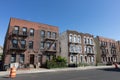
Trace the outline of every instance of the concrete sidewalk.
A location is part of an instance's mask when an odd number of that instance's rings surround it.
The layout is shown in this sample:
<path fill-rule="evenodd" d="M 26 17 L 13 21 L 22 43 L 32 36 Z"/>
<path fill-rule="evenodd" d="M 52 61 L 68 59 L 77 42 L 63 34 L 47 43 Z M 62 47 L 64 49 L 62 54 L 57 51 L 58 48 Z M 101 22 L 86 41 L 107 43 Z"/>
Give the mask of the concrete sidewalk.
<path fill-rule="evenodd" d="M 48 69 L 41 68 L 39 69 L 31 69 L 21 70 L 17 70 L 16 73 L 19 74 L 24 74 L 33 73 L 37 73 L 50 72 L 64 71 L 80 70 L 96 69 L 107 68 L 114 68 L 114 65 L 110 66 L 90 66 L 82 67 L 68 68 L 62 68 Z M 0 74 L 0 76 L 9 76 L 10 71 L 1 71 Z"/>

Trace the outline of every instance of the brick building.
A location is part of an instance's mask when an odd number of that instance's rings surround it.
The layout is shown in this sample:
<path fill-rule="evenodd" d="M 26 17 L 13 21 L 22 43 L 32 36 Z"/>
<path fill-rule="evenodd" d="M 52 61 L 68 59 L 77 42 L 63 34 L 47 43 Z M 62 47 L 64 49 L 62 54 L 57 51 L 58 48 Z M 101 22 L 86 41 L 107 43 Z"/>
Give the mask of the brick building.
<path fill-rule="evenodd" d="M 97 56 L 97 62 L 99 63 L 108 64 L 112 64 L 113 62 L 117 62 L 118 56 L 118 49 L 117 48 L 118 46 L 115 40 L 113 39 L 106 38 L 104 37 L 98 36 L 95 38 L 96 44 L 97 54 L 96 58 Z"/>
<path fill-rule="evenodd" d="M 59 39 L 60 41 L 60 55 L 66 58 L 68 63 L 68 65 L 79 64 L 86 63 L 90 65 L 94 65 L 96 60 L 95 57 L 96 59 L 95 54 L 95 46 L 94 39 L 93 35 L 90 34 L 80 33 L 76 31 L 67 30 L 67 31 L 61 34 Z"/>
<path fill-rule="evenodd" d="M 3 65 L 9 67 L 11 63 L 17 63 L 19 68 L 30 67 L 43 67 L 46 61 L 47 60 L 53 59 L 52 58 L 57 56 L 59 50 L 58 45 L 59 47 L 58 40 L 59 32 L 58 27 L 53 26 L 45 24 L 38 23 L 25 20 L 23 20 L 15 18 L 11 18 L 9 24 L 5 39 L 4 46 L 4 50 L 3 55 L 4 53 L 3 60 Z"/>
<path fill-rule="evenodd" d="M 120 63 L 120 41 L 116 41 L 117 45 L 117 62 Z"/>

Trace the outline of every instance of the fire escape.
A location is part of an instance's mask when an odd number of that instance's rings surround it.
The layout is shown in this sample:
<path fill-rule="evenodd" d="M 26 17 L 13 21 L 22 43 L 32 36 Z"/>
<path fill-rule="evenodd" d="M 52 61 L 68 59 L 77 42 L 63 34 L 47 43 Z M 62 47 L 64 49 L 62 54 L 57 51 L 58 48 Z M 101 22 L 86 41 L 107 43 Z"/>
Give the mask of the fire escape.
<path fill-rule="evenodd" d="M 100 46 L 101 52 L 102 52 L 101 56 L 106 56 L 108 53 L 107 44 L 103 43 L 105 44 L 102 43 Z"/>
<path fill-rule="evenodd" d="M 17 30 L 11 30 L 13 31 L 9 33 L 8 36 L 9 41 L 8 46 L 8 51 L 17 51 L 15 52 L 21 51 L 25 51 L 27 48 L 26 44 L 27 40 L 26 39 L 28 36 L 27 30 L 26 32 Z"/>
<path fill-rule="evenodd" d="M 42 40 L 44 43 L 44 49 L 43 47 L 42 52 L 47 53 L 45 54 L 50 53 L 56 53 L 57 51 L 57 36 L 56 35 L 52 36 L 54 35 L 50 36 L 44 36 L 43 40 Z"/>

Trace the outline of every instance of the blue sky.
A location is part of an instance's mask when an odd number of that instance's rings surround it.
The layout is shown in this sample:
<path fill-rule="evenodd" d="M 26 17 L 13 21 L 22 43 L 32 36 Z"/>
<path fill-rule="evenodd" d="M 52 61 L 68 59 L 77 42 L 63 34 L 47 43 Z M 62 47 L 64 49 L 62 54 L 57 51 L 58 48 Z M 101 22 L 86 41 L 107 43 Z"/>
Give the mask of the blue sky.
<path fill-rule="evenodd" d="M 2 45 L 3 46 L 5 34 L 7 30 L 10 17 L 14 17 L 32 21 L 37 22 L 43 23 L 51 25 L 58 26 L 61 33 L 67 30 L 67 29 L 71 30 L 75 30 L 81 32 L 94 34 L 95 36 L 98 35 L 106 37 L 115 39 L 116 40 L 120 40 L 120 0 L 1 0 L 0 3 L 0 45 Z"/>

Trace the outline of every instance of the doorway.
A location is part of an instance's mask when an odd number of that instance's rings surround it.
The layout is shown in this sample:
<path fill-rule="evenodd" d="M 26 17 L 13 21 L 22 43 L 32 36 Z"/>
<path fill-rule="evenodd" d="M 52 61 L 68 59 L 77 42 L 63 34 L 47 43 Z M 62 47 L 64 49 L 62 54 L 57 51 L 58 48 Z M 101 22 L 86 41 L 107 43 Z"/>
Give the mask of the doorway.
<path fill-rule="evenodd" d="M 34 54 L 30 54 L 30 64 L 34 64 Z"/>

